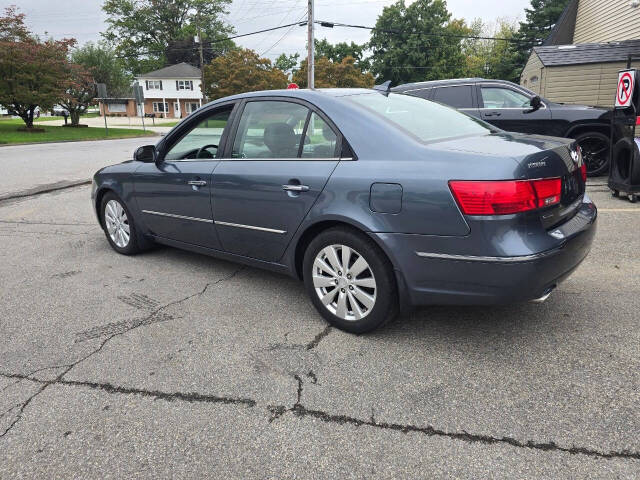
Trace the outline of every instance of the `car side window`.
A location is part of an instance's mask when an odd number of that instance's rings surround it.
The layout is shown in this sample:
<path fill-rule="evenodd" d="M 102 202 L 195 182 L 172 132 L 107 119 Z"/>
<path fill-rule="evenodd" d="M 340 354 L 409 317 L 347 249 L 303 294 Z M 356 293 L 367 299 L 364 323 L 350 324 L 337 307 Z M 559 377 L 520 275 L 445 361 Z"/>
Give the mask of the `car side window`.
<path fill-rule="evenodd" d="M 329 124 L 314 112 L 310 117 L 306 132 L 305 140 L 302 151 L 302 158 L 332 158 L 336 157 L 336 148 L 337 136 Z"/>
<path fill-rule="evenodd" d="M 425 88 L 427 89 L 422 89 L 408 92 L 410 95 L 429 100 L 431 95 L 432 89 L 430 88 Z"/>
<path fill-rule="evenodd" d="M 461 86 L 443 87 L 435 88 L 434 96 L 433 100 L 457 108 L 473 108 L 472 85 L 463 85 Z"/>
<path fill-rule="evenodd" d="M 530 99 L 525 95 L 510 89 L 495 87 L 482 87 L 481 92 L 483 104 L 483 108 L 488 109 L 513 108 L 522 108 L 530 106 Z"/>
<path fill-rule="evenodd" d="M 206 160 L 218 157 L 218 147 L 224 130 L 229 120 L 233 107 L 229 106 L 221 110 L 217 110 L 200 122 L 182 138 L 170 148 L 165 156 L 165 160 L 171 161 L 172 160 L 193 159 Z"/>
<path fill-rule="evenodd" d="M 251 159 L 258 158 L 286 159 L 299 157 L 299 148 L 309 109 L 297 103 L 280 101 L 251 101 L 246 104 L 239 123 L 231 154 L 232 158 L 246 158 Z"/>

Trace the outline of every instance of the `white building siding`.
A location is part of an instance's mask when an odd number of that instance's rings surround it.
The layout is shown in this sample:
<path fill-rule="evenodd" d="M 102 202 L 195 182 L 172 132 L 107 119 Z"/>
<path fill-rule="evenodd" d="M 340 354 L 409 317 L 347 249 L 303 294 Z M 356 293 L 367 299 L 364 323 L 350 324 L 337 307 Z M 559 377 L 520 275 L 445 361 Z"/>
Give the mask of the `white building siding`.
<path fill-rule="evenodd" d="M 193 78 L 168 78 L 164 79 L 152 78 L 145 78 L 141 75 L 137 80 L 143 89 L 145 99 L 163 99 L 161 98 L 185 99 L 202 98 L 201 87 L 201 80 Z M 189 81 L 193 82 L 193 90 L 178 90 L 176 87 L 176 81 Z M 147 81 L 162 81 L 162 89 L 147 89 Z"/>

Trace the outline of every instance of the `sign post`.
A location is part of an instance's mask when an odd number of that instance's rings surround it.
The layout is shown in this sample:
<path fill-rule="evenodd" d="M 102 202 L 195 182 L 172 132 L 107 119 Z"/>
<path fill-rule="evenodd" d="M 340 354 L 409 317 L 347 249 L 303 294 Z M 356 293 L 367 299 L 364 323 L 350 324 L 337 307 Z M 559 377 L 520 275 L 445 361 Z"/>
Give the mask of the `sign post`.
<path fill-rule="evenodd" d="M 134 95 L 137 106 L 137 108 L 140 108 L 143 131 L 146 131 L 144 120 L 144 92 L 142 86 L 137 82 L 135 82 L 134 87 Z"/>
<path fill-rule="evenodd" d="M 108 132 L 106 112 L 106 104 L 105 100 L 107 96 L 106 84 L 102 83 L 97 83 L 97 94 L 98 98 L 103 100 L 103 114 L 105 126 L 105 136 L 108 136 Z"/>

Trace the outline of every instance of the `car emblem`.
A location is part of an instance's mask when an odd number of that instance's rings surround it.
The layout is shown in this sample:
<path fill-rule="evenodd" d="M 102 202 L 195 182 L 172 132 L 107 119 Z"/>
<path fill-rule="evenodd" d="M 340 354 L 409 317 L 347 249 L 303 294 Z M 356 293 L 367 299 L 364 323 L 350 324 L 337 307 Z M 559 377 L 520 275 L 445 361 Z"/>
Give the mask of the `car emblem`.
<path fill-rule="evenodd" d="M 580 160 L 580 156 L 577 150 L 571 150 L 571 156 L 574 162 L 574 163 L 578 164 Z"/>
<path fill-rule="evenodd" d="M 544 167 L 547 165 L 545 160 L 542 161 L 531 162 L 528 164 L 528 168 L 535 168 Z"/>

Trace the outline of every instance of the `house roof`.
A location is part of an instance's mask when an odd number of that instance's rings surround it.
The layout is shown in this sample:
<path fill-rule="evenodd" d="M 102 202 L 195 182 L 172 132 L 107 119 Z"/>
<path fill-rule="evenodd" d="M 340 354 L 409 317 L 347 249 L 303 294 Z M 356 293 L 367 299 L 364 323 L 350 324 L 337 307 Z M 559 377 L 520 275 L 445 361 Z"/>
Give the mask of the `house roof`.
<path fill-rule="evenodd" d="M 572 44 L 576 25 L 579 0 L 571 0 L 567 5 L 556 23 L 552 29 L 550 34 L 544 41 L 542 45 L 544 46 L 561 45 Z"/>
<path fill-rule="evenodd" d="M 586 64 L 619 62 L 626 61 L 630 55 L 640 59 L 640 40 L 629 40 L 629 41 L 602 43 L 588 43 L 571 45 L 549 46 L 544 46 L 534 47 L 534 51 L 538 56 L 544 66 L 553 66 Z"/>
<path fill-rule="evenodd" d="M 136 78 L 143 79 L 155 78 L 160 79 L 187 78 L 201 78 L 201 70 L 187 63 L 183 62 L 181 63 L 165 67 L 161 69 L 137 76 Z"/>

